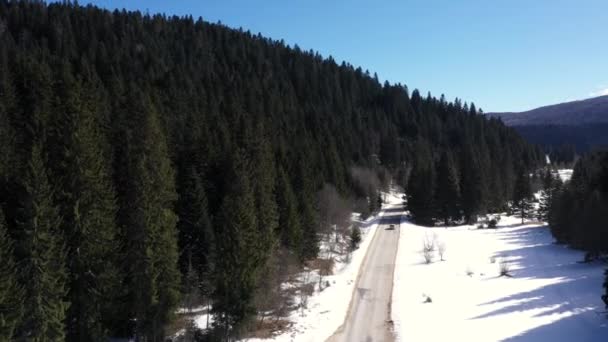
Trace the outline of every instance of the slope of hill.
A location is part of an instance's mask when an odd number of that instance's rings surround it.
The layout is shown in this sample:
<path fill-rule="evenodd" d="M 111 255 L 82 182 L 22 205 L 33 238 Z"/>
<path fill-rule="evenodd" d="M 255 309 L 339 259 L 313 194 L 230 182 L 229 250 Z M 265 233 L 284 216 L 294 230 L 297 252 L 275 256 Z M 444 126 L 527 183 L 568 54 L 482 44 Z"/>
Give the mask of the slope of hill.
<path fill-rule="evenodd" d="M 599 123 L 608 123 L 608 95 L 584 100 L 569 102 L 546 106 L 523 112 L 519 112 L 487 113 L 491 116 L 500 117 L 504 123 L 510 126 L 550 125 L 563 125 L 572 126 Z"/>
<path fill-rule="evenodd" d="M 536 166 L 543 154 L 498 120 L 489 120 L 470 105 L 425 96 L 402 85 L 383 84 L 362 69 L 257 35 L 184 17 L 104 10 L 75 4 L 0 0 L 0 203 L 2 214 L 0 255 L 10 255 L 16 265 L 0 275 L 0 290 L 18 284 L 24 294 L 13 293 L 14 312 L 24 312 L 10 322 L 15 340 L 108 340 L 108 336 L 163 341 L 180 297 L 211 305 L 219 335 L 239 336 L 255 325 L 256 313 L 282 312 L 284 305 L 281 281 L 290 276 L 289 269 L 318 258 L 322 239 L 330 239 L 330 228 L 348 237 L 352 229 L 347 218 L 353 209 L 372 212 L 378 208 L 379 184 L 397 174 L 400 185 L 424 151 L 424 166 L 432 169 L 441 155 L 455 156 L 453 169 L 462 179 L 463 201 L 475 216 L 491 207 L 503 207 L 513 191 L 515 171 Z M 46 332 L 36 326 L 49 326 L 52 337 L 34 335 Z"/>
<path fill-rule="evenodd" d="M 575 153 L 582 153 L 596 149 L 602 149 L 608 146 L 608 119 L 608 95 L 589 99 L 546 106 L 523 112 L 515 113 L 511 112 L 497 113 L 488 113 L 487 115 L 500 118 L 505 124 L 514 128 L 527 140 L 531 143 L 544 146 L 546 152 L 552 155 L 551 159 L 566 162 L 573 162 Z"/>

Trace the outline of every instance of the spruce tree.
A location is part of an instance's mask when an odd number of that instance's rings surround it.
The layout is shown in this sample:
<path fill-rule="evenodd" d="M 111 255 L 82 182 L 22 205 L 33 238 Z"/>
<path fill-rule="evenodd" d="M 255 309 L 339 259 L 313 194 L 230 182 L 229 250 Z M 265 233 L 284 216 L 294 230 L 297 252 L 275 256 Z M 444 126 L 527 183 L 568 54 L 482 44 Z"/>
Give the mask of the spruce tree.
<path fill-rule="evenodd" d="M 533 196 L 530 183 L 530 177 L 528 172 L 522 168 L 521 168 L 517 175 L 516 182 L 515 181 L 513 200 L 513 205 L 516 210 L 517 214 L 521 219 L 521 223 L 523 224 L 525 219 L 533 216 L 532 210 L 533 210 L 531 201 Z"/>
<path fill-rule="evenodd" d="M 0 341 L 9 341 L 13 339 L 13 334 L 22 317 L 23 312 L 22 303 L 24 299 L 22 286 L 18 282 L 18 270 L 14 261 L 12 241 L 11 237 L 9 237 L 6 229 L 4 215 L 0 208 L 0 260 L 2 261 L 0 264 Z"/>
<path fill-rule="evenodd" d="M 411 173 L 406 191 L 407 197 L 407 207 L 416 223 L 420 225 L 433 226 L 436 213 L 435 195 L 436 181 L 434 165 L 431 152 L 427 144 L 422 142 L 418 142 L 416 150 L 416 162 Z"/>
<path fill-rule="evenodd" d="M 279 222 L 278 226 L 281 244 L 285 247 L 299 255 L 299 248 L 301 248 L 302 230 L 299 219 L 298 210 L 298 204 L 297 199 L 293 191 L 291 183 L 287 175 L 282 167 L 279 167 L 277 181 L 277 188 L 276 193 L 279 216 Z"/>
<path fill-rule="evenodd" d="M 450 222 L 460 220 L 460 215 L 458 205 L 460 201 L 460 195 L 459 180 L 453 160 L 450 154 L 446 151 L 442 155 L 440 162 L 437 165 L 437 180 L 436 203 L 438 209 L 439 217 L 443 220 L 446 227 Z"/>
<path fill-rule="evenodd" d="M 176 197 L 174 181 L 174 173 L 169 157 L 165 135 L 160 125 L 158 114 L 153 104 L 135 86 L 130 86 L 125 107 L 128 112 L 128 117 L 124 118 L 123 144 L 117 154 L 121 161 L 118 172 L 127 177 L 119 181 L 121 186 L 117 188 L 121 205 L 118 215 L 122 229 L 121 240 L 125 280 L 127 291 L 122 315 L 127 315 L 126 321 L 135 321 L 135 327 L 122 327 L 122 332 L 133 329 L 132 333 L 140 339 L 159 340 L 163 339 L 165 325 L 172 320 L 175 307 L 179 301 L 180 275 L 178 269 L 177 233 L 176 228 L 177 219 L 173 210 Z"/>
<path fill-rule="evenodd" d="M 549 212 L 552 201 L 553 202 L 556 192 L 560 186 L 561 182 L 553 177 L 550 169 L 547 169 L 544 174 L 542 178 L 542 189 L 540 195 L 539 202 L 539 206 L 537 212 L 537 216 L 539 220 L 545 221 L 549 221 Z"/>
<path fill-rule="evenodd" d="M 65 337 L 65 320 L 69 304 L 65 299 L 68 291 L 63 235 L 59 228 L 61 223 L 57 208 L 53 205 L 51 188 L 48 181 L 41 150 L 38 145 L 34 145 L 24 178 L 24 186 L 27 194 L 22 200 L 17 222 L 22 232 L 22 236 L 17 245 L 17 253 L 21 253 L 20 268 L 20 282 L 24 285 L 23 318 L 16 331 L 16 339 L 38 342 L 55 341 L 63 341 Z"/>
<path fill-rule="evenodd" d="M 480 157 L 470 142 L 465 144 L 462 156 L 460 177 L 461 175 L 461 205 L 465 221 L 470 224 L 477 222 L 478 215 L 486 214 L 487 180 L 483 171 L 483 167 L 481 162 Z"/>
<path fill-rule="evenodd" d="M 117 229 L 114 218 L 116 213 L 115 196 L 104 151 L 103 137 L 99 129 L 100 121 L 96 114 L 92 99 L 83 92 L 83 85 L 68 76 L 64 75 L 58 94 L 62 101 L 56 107 L 57 115 L 52 121 L 49 137 L 54 174 L 53 178 L 57 188 L 62 190 L 55 193 L 55 198 L 62 217 L 62 227 L 66 240 L 69 281 L 69 293 L 70 307 L 67 320 L 67 341 L 101 341 L 107 338 L 108 328 L 106 318 L 111 315 L 115 301 L 114 294 L 118 292 L 117 255 Z"/>
<path fill-rule="evenodd" d="M 179 233 L 179 263 L 181 272 L 183 276 L 191 275 L 185 278 L 192 279 L 192 273 L 196 274 L 199 290 L 207 298 L 212 283 L 211 278 L 215 262 L 215 238 L 212 223 L 208 213 L 208 205 L 206 191 L 200 176 L 194 168 L 190 166 L 185 175 L 178 176 L 178 190 L 179 196 L 177 204 L 179 219 L 177 225 Z M 191 289 L 197 287 L 190 284 Z"/>
<path fill-rule="evenodd" d="M 216 282 L 214 296 L 213 310 L 216 315 L 218 323 L 227 334 L 232 329 L 238 330 L 251 317 L 255 314 L 254 301 L 255 286 L 257 282 L 262 265 L 260 256 L 267 252 L 259 250 L 260 234 L 256 215 L 255 198 L 249 174 L 251 166 L 244 156 L 242 152 L 237 152 L 232 158 L 230 175 L 231 179 L 230 187 L 223 201 L 217 226 L 217 253 L 221 256 L 217 262 Z"/>
<path fill-rule="evenodd" d="M 250 146 L 252 150 L 252 162 L 251 179 L 256 180 L 252 184 L 257 215 L 257 222 L 259 235 L 260 239 L 258 248 L 265 253 L 261 262 L 265 264 L 272 251 L 277 247 L 277 242 L 276 231 L 278 224 L 278 212 L 275 191 L 276 179 L 274 158 L 270 144 L 264 128 L 260 123 L 257 128 Z"/>

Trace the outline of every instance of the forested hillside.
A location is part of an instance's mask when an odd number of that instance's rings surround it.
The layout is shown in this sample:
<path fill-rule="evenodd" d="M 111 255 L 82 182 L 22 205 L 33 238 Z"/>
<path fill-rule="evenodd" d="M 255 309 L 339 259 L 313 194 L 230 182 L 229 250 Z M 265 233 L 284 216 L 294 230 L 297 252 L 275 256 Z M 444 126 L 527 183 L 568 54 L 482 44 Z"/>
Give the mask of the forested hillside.
<path fill-rule="evenodd" d="M 551 155 L 551 161 L 559 163 L 571 168 L 574 163 L 576 154 L 582 154 L 596 150 L 608 148 L 608 136 L 606 132 L 608 128 L 608 96 L 600 96 L 593 98 L 546 106 L 523 112 L 513 113 L 487 113 L 492 117 L 499 117 L 507 125 L 512 127 L 531 143 L 543 146 L 547 154 Z"/>
<path fill-rule="evenodd" d="M 264 305 L 271 286 L 266 282 L 270 267 L 295 259 L 300 263 L 318 256 L 320 233 L 336 223 L 322 215 L 326 207 L 319 202 L 319 190 L 330 187 L 343 198 L 351 199 L 351 210 L 372 212 L 377 209 L 378 176 L 395 176 L 397 184 L 407 184 L 408 174 L 425 175 L 441 164 L 440 177 L 423 178 L 416 191 L 433 189 L 443 181 L 443 172 L 459 180 L 455 193 L 441 197 L 446 217 L 465 215 L 469 221 L 489 209 L 501 207 L 511 196 L 516 170 L 533 168 L 542 159 L 539 151 L 497 120 L 484 117 L 472 104 L 421 95 L 401 85 L 381 84 L 365 70 L 260 36 L 195 19 L 106 10 L 75 5 L 1 0 L 0 5 L 0 200 L 0 339 L 44 341 L 103 341 L 109 336 L 137 336 L 140 340 L 161 341 L 179 303 L 195 288 L 212 306 L 217 327 L 222 331 L 241 331 Z M 464 206 L 451 209 L 452 195 Z"/>

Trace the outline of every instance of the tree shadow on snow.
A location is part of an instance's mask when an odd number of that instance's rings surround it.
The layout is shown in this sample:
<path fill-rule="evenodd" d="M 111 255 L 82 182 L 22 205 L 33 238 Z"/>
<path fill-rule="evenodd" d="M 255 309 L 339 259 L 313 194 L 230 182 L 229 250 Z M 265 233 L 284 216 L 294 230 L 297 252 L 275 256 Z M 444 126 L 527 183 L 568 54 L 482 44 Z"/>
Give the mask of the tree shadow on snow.
<path fill-rule="evenodd" d="M 529 291 L 512 294 L 496 300 L 480 304 L 480 306 L 501 304 L 505 306 L 471 318 L 473 320 L 532 310 L 539 310 L 533 317 L 541 317 L 567 314 L 567 317 L 557 318 L 554 322 L 528 330 L 502 341 L 516 342 L 541 341 L 582 341 L 591 342 L 608 340 L 608 319 L 596 313 L 605 309 L 600 299 L 603 270 L 606 266 L 599 263 L 581 264 L 582 252 L 554 244 L 551 238 L 542 227 L 531 227 L 510 231 L 497 231 L 498 238 L 522 247 L 510 249 L 495 252 L 494 257 L 506 257 L 513 269 L 512 274 L 514 278 L 525 279 L 550 279 L 554 282 Z M 592 303 L 585 307 L 580 307 L 576 303 Z"/>

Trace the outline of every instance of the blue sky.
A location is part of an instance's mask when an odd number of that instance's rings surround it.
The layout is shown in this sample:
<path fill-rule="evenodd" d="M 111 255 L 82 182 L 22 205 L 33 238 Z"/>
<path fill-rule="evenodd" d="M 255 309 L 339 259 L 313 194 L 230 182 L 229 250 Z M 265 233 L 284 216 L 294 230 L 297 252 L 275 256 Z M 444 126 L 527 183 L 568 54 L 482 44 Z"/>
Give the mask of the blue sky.
<path fill-rule="evenodd" d="M 276 39 L 283 39 L 290 45 L 297 44 L 303 49 L 312 49 L 340 61 L 345 60 L 352 64 L 377 73 L 380 79 L 404 84 L 438 96 L 443 93 L 449 100 L 458 97 L 488 111 L 518 111 L 569 100 L 581 99 L 608 92 L 608 0 L 386 0 L 373 1 L 353 0 L 197 0 L 98 0 L 91 2 L 101 7 L 137 9 L 154 13 L 200 16 L 211 22 L 219 21 L 231 27 L 238 27 Z"/>

